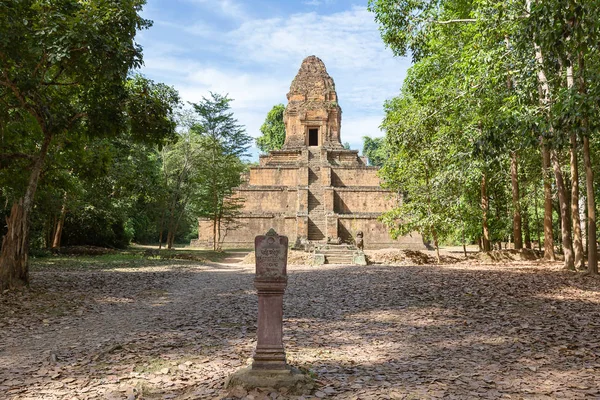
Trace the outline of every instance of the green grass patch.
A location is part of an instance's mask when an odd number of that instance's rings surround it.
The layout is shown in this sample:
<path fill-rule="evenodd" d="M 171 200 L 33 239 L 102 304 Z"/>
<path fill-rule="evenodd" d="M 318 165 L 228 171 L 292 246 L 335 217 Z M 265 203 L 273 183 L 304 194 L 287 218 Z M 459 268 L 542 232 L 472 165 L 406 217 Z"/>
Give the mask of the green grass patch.
<path fill-rule="evenodd" d="M 141 248 L 133 248 L 123 251 L 116 251 L 108 254 L 94 255 L 54 255 L 50 254 L 42 257 L 30 258 L 32 270 L 56 269 L 67 270 L 98 270 L 128 268 L 139 268 L 151 266 L 168 266 L 174 263 L 193 266 L 207 262 L 219 262 L 225 258 L 235 256 L 236 252 L 218 252 L 206 250 L 161 250 L 150 255 L 146 253 L 147 249 Z"/>

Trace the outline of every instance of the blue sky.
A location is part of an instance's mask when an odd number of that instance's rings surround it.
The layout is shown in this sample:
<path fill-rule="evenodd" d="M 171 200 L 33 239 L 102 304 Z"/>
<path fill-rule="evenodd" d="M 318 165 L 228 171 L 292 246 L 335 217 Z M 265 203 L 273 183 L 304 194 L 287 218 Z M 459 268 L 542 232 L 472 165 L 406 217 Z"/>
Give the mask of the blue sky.
<path fill-rule="evenodd" d="M 198 102 L 211 91 L 229 95 L 233 99 L 232 108 L 236 117 L 250 135 L 256 137 L 267 113 L 277 103 L 287 103 L 286 97 L 290 84 L 306 56 L 315 55 L 322 59 L 335 82 L 340 104 L 343 112 L 341 133 L 343 142 L 349 142 L 354 149 L 362 149 L 362 135 L 381 136 L 379 126 L 382 120 L 384 101 L 398 94 L 410 62 L 409 58 L 396 58 L 382 43 L 373 15 L 366 10 L 367 1 L 321 0 L 148 0 L 142 16 L 154 21 L 153 27 L 138 34 L 137 41 L 143 46 L 145 65 L 142 72 L 150 78 L 175 87 L 186 102 Z M 252 149 L 255 157 L 258 150 Z"/>

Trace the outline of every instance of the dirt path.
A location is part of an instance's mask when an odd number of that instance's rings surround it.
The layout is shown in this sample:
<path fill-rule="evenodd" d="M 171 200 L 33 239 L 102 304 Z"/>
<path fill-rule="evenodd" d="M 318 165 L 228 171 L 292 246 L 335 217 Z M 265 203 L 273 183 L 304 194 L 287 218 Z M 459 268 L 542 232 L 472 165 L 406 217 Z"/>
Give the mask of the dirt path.
<path fill-rule="evenodd" d="M 600 281 L 558 270 L 558 264 L 515 263 L 503 265 L 456 264 L 451 266 L 355 267 L 329 266 L 315 267 L 289 266 L 289 287 L 285 299 L 285 338 L 289 363 L 310 372 L 318 382 L 317 397 L 370 399 L 405 398 L 526 398 L 600 398 L 600 390 L 596 378 L 600 370 Z M 95 266 L 68 269 L 49 266 L 32 270 L 32 290 L 0 296 L 0 398 L 19 399 L 169 399 L 225 398 L 228 394 L 222 387 L 225 377 L 248 362 L 255 344 L 256 298 L 252 285 L 253 266 L 227 263 L 203 265 L 197 263 L 159 260 L 120 265 L 108 269 Z M 249 398 L 267 398 L 269 391 L 251 393 Z M 290 398 L 273 392 L 269 398 Z M 239 390 L 229 395 L 246 396 Z"/>

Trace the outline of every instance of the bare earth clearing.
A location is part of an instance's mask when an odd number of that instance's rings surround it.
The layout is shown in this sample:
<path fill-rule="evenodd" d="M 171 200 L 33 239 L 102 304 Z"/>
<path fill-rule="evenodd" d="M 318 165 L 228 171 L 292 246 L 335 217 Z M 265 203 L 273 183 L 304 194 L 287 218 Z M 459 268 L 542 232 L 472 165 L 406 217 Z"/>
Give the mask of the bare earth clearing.
<path fill-rule="evenodd" d="M 365 399 L 490 398 L 532 399 L 599 398 L 600 348 L 600 281 L 560 270 L 560 265 L 529 261 L 482 265 L 473 261 L 443 266 L 426 265 L 349 267 L 341 266 L 289 266 L 289 284 L 285 299 L 285 341 L 289 362 L 313 375 L 317 381 L 316 397 Z M 12 399 L 132 399 L 269 398 L 293 398 L 280 392 L 223 390 L 224 378 L 248 362 L 255 344 L 256 296 L 252 283 L 253 265 L 151 259 L 102 256 L 94 258 L 49 258 L 36 261 L 31 276 L 31 290 L 0 296 L 0 397 Z"/>

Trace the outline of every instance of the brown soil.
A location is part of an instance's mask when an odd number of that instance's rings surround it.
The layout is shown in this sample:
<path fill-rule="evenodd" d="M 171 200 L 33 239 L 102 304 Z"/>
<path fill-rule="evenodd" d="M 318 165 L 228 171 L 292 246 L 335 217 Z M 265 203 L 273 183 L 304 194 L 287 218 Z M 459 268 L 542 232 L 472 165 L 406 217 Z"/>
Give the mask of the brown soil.
<path fill-rule="evenodd" d="M 303 252 L 305 251 L 288 250 L 288 265 L 306 265 L 312 263 L 312 257 L 311 253 Z M 250 251 L 244 258 L 241 262 L 241 264 L 246 264 L 255 265 L 255 253 Z"/>
<path fill-rule="evenodd" d="M 365 399 L 430 399 L 511 398 L 516 399 L 599 398 L 600 348 L 600 280 L 561 270 L 561 264 L 536 261 L 503 262 L 492 264 L 458 262 L 452 265 L 368 266 L 288 266 L 289 282 L 284 305 L 284 337 L 289 363 L 311 374 L 319 385 L 312 398 Z M 228 393 L 222 386 L 226 376 L 248 363 L 255 345 L 257 302 L 253 284 L 253 266 L 238 264 L 205 265 L 190 261 L 137 260 L 103 267 L 86 263 L 63 265 L 53 259 L 32 269 L 30 289 L 0 295 L 0 397 L 4 399 L 214 399 L 227 398 L 282 399 L 294 397 L 267 389 L 248 393 L 237 388 Z"/>
<path fill-rule="evenodd" d="M 368 264 L 399 265 L 414 265 L 435 264 L 436 262 L 435 252 L 427 252 L 427 253 L 416 250 L 386 249 L 379 250 L 369 250 L 365 251 L 367 258 Z M 460 258 L 445 254 L 440 254 L 440 264 L 452 264 L 460 261 Z"/>
<path fill-rule="evenodd" d="M 543 257 L 543 253 L 539 251 L 530 249 L 514 250 L 516 249 L 507 249 L 503 250 L 496 250 L 488 252 L 480 252 L 475 255 L 475 259 L 485 263 L 494 263 L 508 261 L 526 261 L 535 260 L 539 259 Z"/>

